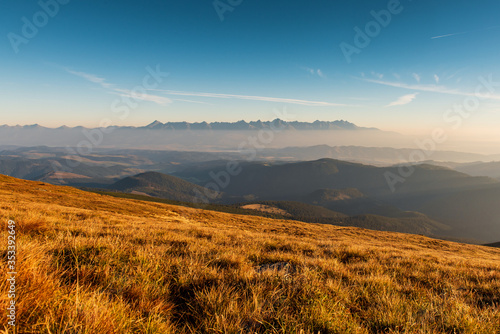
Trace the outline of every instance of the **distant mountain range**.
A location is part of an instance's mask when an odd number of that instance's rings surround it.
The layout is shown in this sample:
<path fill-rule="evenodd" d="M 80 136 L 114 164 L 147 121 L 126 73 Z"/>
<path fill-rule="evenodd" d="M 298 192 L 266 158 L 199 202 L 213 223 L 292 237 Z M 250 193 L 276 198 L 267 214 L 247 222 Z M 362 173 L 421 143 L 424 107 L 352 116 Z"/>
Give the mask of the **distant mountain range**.
<path fill-rule="evenodd" d="M 140 129 L 163 130 L 253 130 L 269 129 L 290 130 L 379 130 L 375 128 L 369 128 L 359 127 L 354 124 L 344 120 L 328 121 L 301 122 L 297 121 L 288 122 L 280 119 L 276 119 L 272 121 L 260 121 L 262 120 L 247 122 L 243 120 L 235 122 L 197 122 L 193 123 L 187 122 L 171 122 L 163 123 L 157 120 L 145 126 L 140 127 L 124 126 L 111 126 L 111 128 L 118 129 Z M 6 128 L 39 130 L 48 129 L 57 130 L 84 129 L 86 128 L 81 126 L 72 127 L 62 126 L 54 129 L 41 126 L 37 124 L 21 126 L 19 125 L 14 126 L 2 125 L 0 129 L 8 129 Z"/>
<path fill-rule="evenodd" d="M 32 146 L 43 145 L 55 147 L 64 144 L 73 147 L 84 145 L 92 150 L 104 147 L 108 148 L 172 150 L 193 151 L 235 150 L 249 140 L 249 136 L 258 136 L 260 131 L 273 132 L 265 138 L 261 133 L 256 147 L 275 148 L 289 146 L 308 146 L 317 144 L 334 142 L 338 144 L 347 143 L 355 145 L 364 145 L 368 143 L 378 146 L 382 143 L 402 143 L 404 136 L 393 132 L 384 131 L 374 128 L 361 127 L 344 120 L 330 121 L 300 122 L 296 121 L 288 122 L 278 119 L 272 121 L 204 122 L 191 123 L 187 122 L 165 122 L 155 121 L 145 126 L 113 126 L 88 128 L 80 126 L 72 127 L 63 126 L 55 128 L 47 128 L 37 124 L 21 126 L 0 126 L 0 145 Z M 313 137 L 310 132 L 316 133 Z"/>
<path fill-rule="evenodd" d="M 369 129 L 367 128 L 358 127 L 354 124 L 344 120 L 328 121 L 301 122 L 297 121 L 287 122 L 280 119 L 276 119 L 272 121 L 255 121 L 247 122 L 242 120 L 237 122 L 214 122 L 210 123 L 204 122 L 195 123 L 183 122 L 171 122 L 163 123 L 156 121 L 142 128 L 154 129 L 157 130 L 161 129 L 170 130 L 253 130 L 270 129 L 274 128 L 282 130 L 350 130 Z M 371 127 L 370 129 L 377 130 L 377 129 Z"/>

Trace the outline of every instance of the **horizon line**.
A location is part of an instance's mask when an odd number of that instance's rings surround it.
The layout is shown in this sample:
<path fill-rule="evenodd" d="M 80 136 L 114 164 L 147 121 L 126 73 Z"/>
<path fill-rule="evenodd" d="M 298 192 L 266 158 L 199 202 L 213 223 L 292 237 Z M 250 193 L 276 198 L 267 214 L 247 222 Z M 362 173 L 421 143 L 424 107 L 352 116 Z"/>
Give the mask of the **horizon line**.
<path fill-rule="evenodd" d="M 96 127 L 90 127 L 81 125 L 69 126 L 64 124 L 59 126 L 45 126 L 38 123 L 28 124 L 18 124 L 14 125 L 4 124 L 0 124 L 0 127 L 35 127 L 51 129 L 69 128 L 72 129 L 77 128 L 96 129 L 101 128 L 122 127 L 143 128 L 158 122 L 164 125 L 165 124 L 173 123 L 202 124 L 206 123 L 207 124 L 221 123 L 234 124 L 244 122 L 248 124 L 253 123 L 261 122 L 262 123 L 269 123 L 273 122 L 277 120 L 281 121 L 285 123 L 304 123 L 313 124 L 316 122 L 332 123 L 337 122 L 342 122 L 352 124 L 356 126 L 356 124 L 343 119 L 329 120 L 321 120 L 317 119 L 313 121 L 302 121 L 296 120 L 288 121 L 278 118 L 267 120 L 260 120 L 262 119 L 248 121 L 243 119 L 235 121 L 171 121 L 163 122 L 156 120 L 145 125 L 111 125 L 103 127 L 98 126 Z"/>

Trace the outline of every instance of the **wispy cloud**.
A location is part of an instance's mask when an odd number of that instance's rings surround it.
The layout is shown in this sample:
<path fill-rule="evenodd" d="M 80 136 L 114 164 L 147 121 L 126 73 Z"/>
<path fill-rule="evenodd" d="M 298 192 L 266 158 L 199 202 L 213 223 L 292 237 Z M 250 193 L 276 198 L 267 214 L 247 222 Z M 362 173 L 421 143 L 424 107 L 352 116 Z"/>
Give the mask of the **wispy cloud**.
<path fill-rule="evenodd" d="M 145 93 L 141 93 L 121 88 L 117 88 L 113 85 L 109 83 L 103 78 L 96 75 L 78 71 L 75 71 L 68 68 L 63 69 L 68 73 L 82 78 L 93 83 L 99 84 L 102 87 L 106 89 L 109 93 L 117 95 L 124 97 L 133 98 L 136 100 L 139 100 L 151 102 L 161 105 L 166 105 L 172 103 L 172 100 L 168 98 L 163 96 L 153 95 Z"/>
<path fill-rule="evenodd" d="M 160 92 L 161 92 L 167 95 L 185 96 L 198 97 L 204 97 L 226 99 L 235 99 L 248 100 L 261 101 L 294 104 L 309 106 L 320 107 L 325 107 L 329 106 L 338 107 L 355 107 L 355 105 L 342 104 L 322 101 L 315 101 L 296 99 L 285 98 L 267 97 L 259 96 L 243 95 L 227 94 L 211 93 L 195 92 L 191 92 L 168 90 L 154 90 Z"/>
<path fill-rule="evenodd" d="M 448 37 L 459 35 L 467 34 L 469 32 L 461 32 L 457 33 L 454 33 L 442 35 L 431 37 L 431 39 L 436 39 Z"/>
<path fill-rule="evenodd" d="M 319 69 L 318 68 L 316 72 L 318 75 L 319 76 L 323 78 L 325 78 L 326 77 L 324 73 Z"/>
<path fill-rule="evenodd" d="M 409 94 L 399 97 L 397 100 L 390 103 L 385 107 L 390 107 L 395 106 L 404 105 L 408 104 L 414 100 L 419 93 L 412 93 L 414 94 Z"/>
<path fill-rule="evenodd" d="M 133 99 L 146 101 L 153 102 L 160 105 L 166 105 L 172 103 L 172 100 L 166 97 L 161 96 L 135 92 L 136 91 L 132 91 L 125 89 L 120 89 L 116 88 L 112 90 L 112 94 L 116 94 L 124 97 L 133 98 Z"/>
<path fill-rule="evenodd" d="M 419 74 L 415 73 L 412 74 L 412 75 L 416 81 L 420 83 L 421 78 Z"/>
<path fill-rule="evenodd" d="M 436 74 L 434 74 L 434 79 L 436 83 L 439 83 L 440 79 L 438 75 Z"/>
<path fill-rule="evenodd" d="M 317 75 L 322 78 L 326 78 L 326 76 L 322 71 L 321 69 L 316 69 L 308 67 L 302 67 L 300 68 L 308 72 L 309 74 L 313 75 Z"/>
<path fill-rule="evenodd" d="M 187 99 L 172 99 L 175 101 L 186 102 L 191 103 L 202 104 L 209 105 L 213 105 L 213 104 L 205 102 L 200 101 L 196 101 Z"/>
<path fill-rule="evenodd" d="M 383 79 L 384 75 L 384 74 L 379 73 L 372 71 L 371 74 L 376 77 L 380 79 Z"/>
<path fill-rule="evenodd" d="M 301 67 L 302 69 L 308 72 L 312 75 L 316 74 L 315 73 L 315 70 L 313 68 L 305 67 Z"/>
<path fill-rule="evenodd" d="M 88 81 L 99 84 L 100 85 L 104 88 L 111 88 L 112 86 L 111 84 L 107 83 L 105 79 L 92 74 L 81 72 L 70 70 L 72 69 L 65 68 L 66 72 L 85 79 Z"/>
<path fill-rule="evenodd" d="M 211 93 L 191 92 L 168 90 L 153 89 L 149 91 L 161 92 L 165 95 L 187 96 L 196 97 L 203 97 L 229 99 L 236 99 L 260 101 L 284 103 L 318 107 L 356 107 L 356 105 L 352 105 L 337 103 L 322 101 L 315 101 L 296 99 L 256 96 L 246 95 L 224 94 Z M 104 78 L 88 73 L 76 71 L 66 68 L 64 69 L 71 74 L 82 78 L 86 80 L 97 84 L 106 89 L 109 93 L 138 100 L 149 101 L 161 105 L 166 105 L 172 103 L 173 100 L 165 96 L 151 94 L 134 91 L 126 89 L 118 88 L 107 82 Z M 325 77 L 324 73 L 319 69 L 315 70 L 311 69 L 313 73 L 321 77 Z M 195 101 L 183 99 L 176 99 L 185 102 L 206 104 L 205 102 Z"/>
<path fill-rule="evenodd" d="M 375 80 L 363 78 L 360 78 L 360 80 L 387 86 L 407 89 L 417 91 L 437 93 L 453 95 L 464 96 L 469 96 L 480 97 L 486 99 L 496 100 L 500 100 L 500 96 L 498 95 L 488 94 L 478 95 L 474 92 L 466 92 L 437 85 L 417 85 L 407 84 L 399 82 L 391 82 L 379 80 Z"/>
<path fill-rule="evenodd" d="M 494 26 L 483 29 L 474 30 L 462 32 L 453 33 L 442 35 L 435 36 L 430 38 L 431 39 L 437 39 L 455 36 L 460 35 L 468 34 L 470 33 L 481 32 L 497 28 L 500 28 L 500 26 L 496 25 L 498 26 Z"/>

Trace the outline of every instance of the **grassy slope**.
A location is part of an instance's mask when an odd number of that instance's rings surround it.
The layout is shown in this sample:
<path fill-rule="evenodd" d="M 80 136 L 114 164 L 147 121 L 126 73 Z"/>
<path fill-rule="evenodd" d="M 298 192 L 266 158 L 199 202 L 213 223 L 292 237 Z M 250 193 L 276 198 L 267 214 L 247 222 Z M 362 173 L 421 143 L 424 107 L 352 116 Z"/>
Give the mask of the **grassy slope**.
<path fill-rule="evenodd" d="M 500 333 L 500 249 L 454 243 L 410 235 L 228 214 L 171 205 L 118 198 L 0 176 L 0 206 L 1 238 L 7 240 L 6 221 L 13 218 L 17 223 L 18 261 L 18 329 L 25 333 L 296 333 L 414 333 Z M 287 261 L 294 270 L 260 270 L 261 265 Z M 6 308 L 6 280 L 1 280 L 0 308 Z M 3 260 L 0 265 L 2 275 L 8 271 Z"/>

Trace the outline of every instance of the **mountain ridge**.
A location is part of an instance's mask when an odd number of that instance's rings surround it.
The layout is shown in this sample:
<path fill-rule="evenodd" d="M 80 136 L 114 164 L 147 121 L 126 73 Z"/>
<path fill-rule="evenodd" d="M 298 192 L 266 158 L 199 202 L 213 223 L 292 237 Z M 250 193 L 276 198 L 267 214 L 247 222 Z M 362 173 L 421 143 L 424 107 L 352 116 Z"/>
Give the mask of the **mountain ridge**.
<path fill-rule="evenodd" d="M 264 121 L 258 120 L 249 122 L 242 120 L 234 122 L 221 122 L 215 121 L 209 123 L 205 121 L 197 122 L 188 122 L 184 121 L 163 123 L 157 120 L 145 126 L 110 126 L 106 128 L 121 129 L 139 129 L 162 130 L 254 130 L 270 129 L 289 130 L 375 130 L 380 131 L 378 128 L 372 128 L 360 127 L 353 123 L 344 120 L 326 121 L 317 120 L 313 122 L 285 121 L 277 118 L 271 121 Z M 76 129 L 94 129 L 81 126 L 70 127 L 63 125 L 55 128 L 45 127 L 38 124 L 30 125 L 17 125 L 13 126 L 5 125 L 0 125 L 0 128 L 33 129 L 65 130 Z"/>
<path fill-rule="evenodd" d="M 209 191 L 209 190 L 201 186 L 189 182 L 174 176 L 155 172 L 145 172 L 132 176 L 126 177 L 109 186 L 108 189 L 134 194 L 141 194 L 168 199 L 176 201 L 182 201 L 193 202 L 198 193 L 204 193 Z M 220 194 L 214 195 L 214 199 Z"/>

